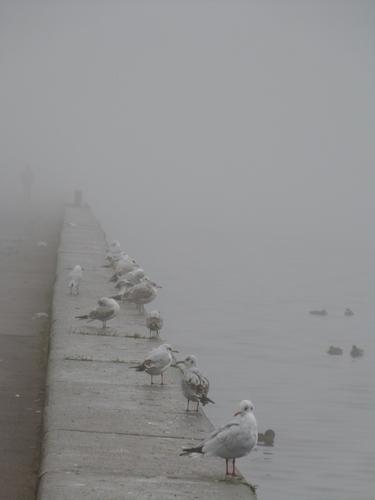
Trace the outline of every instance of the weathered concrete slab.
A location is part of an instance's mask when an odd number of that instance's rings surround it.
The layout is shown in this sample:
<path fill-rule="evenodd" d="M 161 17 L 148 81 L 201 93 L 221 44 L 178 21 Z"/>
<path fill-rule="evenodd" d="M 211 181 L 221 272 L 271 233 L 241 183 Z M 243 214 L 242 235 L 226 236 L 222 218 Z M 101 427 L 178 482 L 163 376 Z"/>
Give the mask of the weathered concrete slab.
<path fill-rule="evenodd" d="M 206 481 L 201 480 L 197 481 L 177 478 L 168 478 L 157 476 L 151 478 L 134 476 L 130 477 L 106 476 L 106 481 L 96 475 L 81 472 L 51 473 L 44 479 L 41 487 L 42 497 L 57 500 L 70 500 L 78 498 L 84 500 L 172 500 L 193 499 L 238 500 L 253 498 L 253 494 L 249 491 L 248 497 L 243 489 L 247 486 L 238 487 L 237 481 L 210 480 Z"/>
<path fill-rule="evenodd" d="M 239 480 L 224 481 L 224 461 L 218 459 L 183 457 L 179 455 L 182 447 L 206 436 L 213 427 L 204 413 L 185 413 L 186 402 L 181 393 L 178 368 L 170 368 L 165 375 L 166 385 L 150 384 L 150 376 L 131 367 L 142 361 L 150 350 L 161 343 L 162 339 L 150 338 L 145 326 L 145 317 L 134 306 L 122 304 L 120 316 L 109 323 L 109 328 L 102 330 L 101 325 L 79 320 L 75 316 L 86 313 L 94 307 L 99 296 L 115 294 L 114 286 L 108 281 L 112 270 L 103 267 L 106 247 L 104 235 L 88 208 L 67 207 L 59 252 L 53 308 L 53 324 L 48 374 L 48 395 L 45 413 L 45 434 L 39 496 L 39 500 L 86 499 L 110 500 L 121 499 L 241 499 L 253 496 L 248 486 Z M 84 278 L 79 296 L 68 295 L 67 278 L 70 269 L 78 263 L 84 267 Z"/>

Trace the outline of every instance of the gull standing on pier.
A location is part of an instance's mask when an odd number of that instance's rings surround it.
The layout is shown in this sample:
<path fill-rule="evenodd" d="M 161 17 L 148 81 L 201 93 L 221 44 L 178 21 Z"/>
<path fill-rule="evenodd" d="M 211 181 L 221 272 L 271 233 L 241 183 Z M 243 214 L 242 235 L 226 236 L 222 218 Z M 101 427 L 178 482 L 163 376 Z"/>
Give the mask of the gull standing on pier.
<path fill-rule="evenodd" d="M 138 268 L 139 268 L 139 266 L 136 261 L 136 260 L 132 258 L 128 255 L 124 255 L 118 261 L 115 267 L 115 272 L 112 276 L 109 281 L 112 282 L 117 282 L 119 278 L 120 277 Z"/>
<path fill-rule="evenodd" d="M 158 347 L 154 349 L 150 352 L 145 360 L 140 364 L 134 367 L 138 371 L 144 371 L 151 376 L 151 384 L 153 384 L 153 376 L 157 375 L 161 375 L 161 380 L 160 384 L 163 385 L 164 383 L 163 374 L 171 364 L 173 360 L 172 352 L 179 352 L 173 349 L 169 344 L 163 344 Z"/>
<path fill-rule="evenodd" d="M 209 403 L 213 403 L 215 402 L 208 398 L 209 384 L 209 380 L 201 373 L 197 367 L 197 358 L 193 355 L 189 355 L 183 361 L 179 361 L 175 364 L 183 364 L 182 372 L 181 385 L 183 393 L 187 401 L 187 406 L 186 411 L 189 411 L 189 405 L 190 401 L 196 402 L 196 406 L 195 411 L 198 412 L 199 404 L 200 402 L 203 406 Z"/>
<path fill-rule="evenodd" d="M 209 435 L 200 445 L 190 448 L 183 448 L 181 455 L 187 455 L 195 453 L 199 453 L 224 458 L 226 461 L 226 475 L 236 476 L 235 463 L 235 459 L 247 456 L 257 443 L 257 423 L 253 412 L 254 407 L 250 400 L 244 400 L 240 402 L 239 409 L 234 415 L 232 420 Z M 232 473 L 229 472 L 228 463 L 230 459 L 232 462 Z"/>
<path fill-rule="evenodd" d="M 163 325 L 163 319 L 161 316 L 160 312 L 156 310 L 154 310 L 147 314 L 146 321 L 146 325 L 149 330 L 150 335 L 150 337 L 152 332 L 156 332 L 157 336 L 159 333 Z"/>
<path fill-rule="evenodd" d="M 88 323 L 95 320 L 101 321 L 103 329 L 107 328 L 106 327 L 106 322 L 111 319 L 115 317 L 120 312 L 120 307 L 118 303 L 113 298 L 103 297 L 98 300 L 96 309 L 93 310 L 88 313 L 89 314 L 76 316 L 76 318 L 81 319 L 88 319 Z"/>
<path fill-rule="evenodd" d="M 141 312 L 144 310 L 144 304 L 147 304 L 154 300 L 157 294 L 157 289 L 162 287 L 151 281 L 147 278 L 144 278 L 139 284 L 132 287 L 126 291 L 123 296 L 124 300 L 135 304 Z"/>
<path fill-rule="evenodd" d="M 76 265 L 73 269 L 69 274 L 69 278 L 70 278 L 68 285 L 70 292 L 70 294 L 78 295 L 79 293 L 79 289 L 83 273 L 82 267 L 80 265 Z"/>

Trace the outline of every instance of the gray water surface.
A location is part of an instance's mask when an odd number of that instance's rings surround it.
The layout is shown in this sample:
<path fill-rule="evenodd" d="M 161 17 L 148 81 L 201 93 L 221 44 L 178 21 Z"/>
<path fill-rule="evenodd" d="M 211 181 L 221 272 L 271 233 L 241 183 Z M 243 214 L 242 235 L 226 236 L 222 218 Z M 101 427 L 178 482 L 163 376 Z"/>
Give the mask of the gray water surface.
<path fill-rule="evenodd" d="M 193 353 L 198 356 L 201 368 L 211 379 L 211 396 L 217 403 L 206 410 L 215 425 L 225 423 L 232 415 L 241 399 L 250 399 L 254 402 L 260 432 L 272 427 L 277 434 L 274 448 L 259 447 L 247 457 L 239 460 L 239 468 L 251 482 L 258 485 L 258 500 L 322 499 L 329 500 L 373 500 L 375 496 L 375 453 L 372 429 L 375 416 L 374 365 L 375 341 L 374 296 L 368 271 L 371 255 L 359 241 L 344 245 L 337 240 L 333 243 L 320 241 L 319 246 L 312 240 L 301 241 L 287 236 L 258 235 L 250 244 L 237 232 L 206 234 L 197 227 L 170 233 L 170 237 L 157 239 L 148 249 L 133 231 L 122 231 L 112 222 L 109 228 L 126 245 L 127 241 L 136 256 L 152 277 L 163 285 L 158 297 L 147 309 L 159 308 L 166 319 L 162 335 L 179 348 L 183 355 Z M 364 358 L 352 360 L 349 353 L 353 343 L 366 349 Z M 326 352 L 330 344 L 341 346 L 344 350 L 343 356 L 329 356 Z M 309 309 L 326 308 L 329 314 L 324 318 L 309 315 Z M 344 317 L 344 307 L 351 307 L 356 314 L 351 317 Z"/>

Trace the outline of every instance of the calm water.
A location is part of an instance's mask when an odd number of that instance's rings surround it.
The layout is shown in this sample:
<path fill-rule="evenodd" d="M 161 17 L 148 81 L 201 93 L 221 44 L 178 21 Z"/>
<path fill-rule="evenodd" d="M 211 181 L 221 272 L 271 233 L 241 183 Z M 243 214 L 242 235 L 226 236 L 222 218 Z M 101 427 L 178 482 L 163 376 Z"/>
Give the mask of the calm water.
<path fill-rule="evenodd" d="M 211 396 L 217 403 L 206 411 L 217 426 L 230 418 L 239 400 L 248 398 L 254 401 L 260 432 L 272 427 L 277 434 L 274 448 L 259 448 L 239 463 L 241 470 L 258 488 L 258 500 L 322 499 L 327 500 L 373 500 L 375 496 L 375 439 L 372 431 L 375 418 L 374 364 L 375 348 L 375 322 L 373 278 L 369 274 L 372 247 L 361 242 L 316 243 L 313 238 L 303 240 L 295 237 L 268 235 L 260 231 L 247 241 L 241 231 L 234 229 L 224 233 L 218 229 L 209 232 L 200 227 L 160 228 L 147 236 L 138 232 L 134 226 L 125 231 L 118 222 L 102 212 L 102 221 L 109 237 L 117 237 L 129 253 L 137 258 L 155 280 L 162 284 L 163 288 L 151 308 L 159 308 L 165 318 L 164 336 L 185 354 L 194 353 L 199 357 L 200 367 L 211 377 Z M 363 359 L 352 360 L 348 352 L 354 343 L 366 349 Z M 344 355 L 335 357 L 325 353 L 330 343 L 344 348 Z M 327 317 L 315 317 L 308 314 L 309 309 L 325 307 L 329 313 Z M 343 315 L 345 307 L 351 307 L 356 315 L 348 318 Z"/>

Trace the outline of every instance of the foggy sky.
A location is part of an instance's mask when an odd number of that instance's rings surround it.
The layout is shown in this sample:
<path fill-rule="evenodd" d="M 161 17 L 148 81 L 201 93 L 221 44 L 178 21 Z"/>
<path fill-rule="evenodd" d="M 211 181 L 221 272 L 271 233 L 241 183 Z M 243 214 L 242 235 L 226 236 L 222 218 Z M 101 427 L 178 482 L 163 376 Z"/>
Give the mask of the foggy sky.
<path fill-rule="evenodd" d="M 27 1 L 1 0 L 0 5 L 0 165 L 4 186 L 16 185 L 19 170 L 29 163 L 37 173 L 40 187 L 82 188 L 93 203 L 108 213 L 117 207 L 127 225 L 136 217 L 142 224 L 158 224 L 166 230 L 184 224 L 215 228 L 223 224 L 241 229 L 297 232 L 369 239 L 374 209 L 374 171 L 375 5 L 373 1 L 103 1 Z"/>

